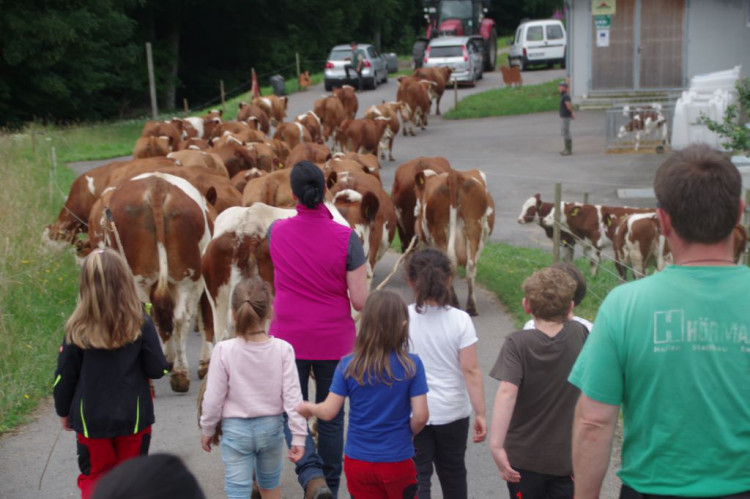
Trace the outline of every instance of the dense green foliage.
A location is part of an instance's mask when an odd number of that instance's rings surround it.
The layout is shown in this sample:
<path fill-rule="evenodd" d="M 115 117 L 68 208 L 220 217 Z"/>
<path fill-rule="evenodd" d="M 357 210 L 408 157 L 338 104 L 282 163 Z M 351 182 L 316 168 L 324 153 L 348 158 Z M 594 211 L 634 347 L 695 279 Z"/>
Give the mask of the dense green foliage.
<path fill-rule="evenodd" d="M 355 2 L 339 0 L 226 0 L 220 3 L 206 0 L 98 0 L 2 2 L 0 23 L 0 126 L 17 127 L 30 120 L 85 121 L 146 115 L 149 107 L 148 75 L 146 67 L 145 42 L 152 43 L 160 111 L 181 109 L 185 98 L 192 110 L 217 104 L 221 80 L 229 98 L 248 90 L 251 68 L 255 68 L 262 86 L 276 72 L 291 80 L 296 75 L 295 54 L 299 54 L 303 71 L 320 72 L 331 46 L 355 40 L 375 43 L 384 52 L 411 53 L 412 42 L 425 29 L 421 0 L 362 0 Z M 498 33 L 512 33 L 523 17 L 549 17 L 562 0 L 491 0 L 489 16 L 498 22 Z"/>
<path fill-rule="evenodd" d="M 721 144 L 728 150 L 738 153 L 750 154 L 750 117 L 750 78 L 745 78 L 740 80 L 736 83 L 736 87 L 739 98 L 739 103 L 728 106 L 726 113 L 721 122 L 717 122 L 705 116 L 701 116 L 701 121 L 712 131 L 718 134 L 726 140 Z"/>

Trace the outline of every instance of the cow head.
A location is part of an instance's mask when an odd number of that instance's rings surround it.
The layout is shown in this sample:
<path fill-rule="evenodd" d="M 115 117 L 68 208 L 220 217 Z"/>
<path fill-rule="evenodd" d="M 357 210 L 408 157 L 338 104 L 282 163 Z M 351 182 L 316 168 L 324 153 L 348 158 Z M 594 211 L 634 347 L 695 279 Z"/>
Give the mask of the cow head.
<path fill-rule="evenodd" d="M 533 196 L 527 199 L 523 204 L 517 222 L 520 224 L 525 224 L 533 222 L 539 215 L 539 208 L 541 204 L 540 194 L 538 193 Z"/>

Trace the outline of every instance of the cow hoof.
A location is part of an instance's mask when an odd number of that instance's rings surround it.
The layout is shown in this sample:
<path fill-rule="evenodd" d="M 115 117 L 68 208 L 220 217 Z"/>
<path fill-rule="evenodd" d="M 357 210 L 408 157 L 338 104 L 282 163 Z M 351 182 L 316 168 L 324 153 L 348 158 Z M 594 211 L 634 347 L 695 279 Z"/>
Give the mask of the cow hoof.
<path fill-rule="evenodd" d="M 208 371 L 209 363 L 206 361 L 200 361 L 199 363 L 199 367 L 197 371 L 197 376 L 198 374 L 199 379 L 203 380 L 206 375 Z"/>
<path fill-rule="evenodd" d="M 466 309 L 466 313 L 469 315 L 473 317 L 478 316 L 476 305 L 472 304 L 467 304 Z"/>
<path fill-rule="evenodd" d="M 179 393 L 185 393 L 189 391 L 190 381 L 186 373 L 181 372 L 177 372 L 172 374 L 170 380 L 170 385 L 173 391 Z"/>

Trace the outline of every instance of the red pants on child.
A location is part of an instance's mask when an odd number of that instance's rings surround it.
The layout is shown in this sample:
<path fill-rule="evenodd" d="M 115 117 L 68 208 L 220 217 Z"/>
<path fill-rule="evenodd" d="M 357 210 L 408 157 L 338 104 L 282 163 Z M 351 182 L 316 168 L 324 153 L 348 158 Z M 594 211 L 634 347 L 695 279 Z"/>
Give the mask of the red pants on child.
<path fill-rule="evenodd" d="M 356 460 L 345 456 L 344 463 L 344 469 L 347 481 L 347 487 L 352 499 L 410 499 L 416 497 L 417 487 L 417 474 L 415 465 L 412 459 L 396 462 L 390 462 L 380 463 Z"/>
<path fill-rule="evenodd" d="M 151 425 L 137 433 L 111 438 L 88 438 L 77 432 L 77 451 L 79 468 L 81 472 L 77 482 L 82 494 L 82 499 L 89 499 L 93 494 L 97 481 L 117 465 L 128 459 L 148 454 L 151 434 Z"/>

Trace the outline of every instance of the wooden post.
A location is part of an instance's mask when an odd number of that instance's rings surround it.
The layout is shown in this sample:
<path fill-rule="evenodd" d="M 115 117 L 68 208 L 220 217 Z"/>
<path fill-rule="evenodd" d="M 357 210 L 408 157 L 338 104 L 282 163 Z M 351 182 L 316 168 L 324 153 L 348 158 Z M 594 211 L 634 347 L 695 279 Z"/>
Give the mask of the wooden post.
<path fill-rule="evenodd" d="M 33 156 L 34 155 L 36 154 L 36 146 L 35 131 L 33 121 L 30 126 L 31 142 L 31 147 Z"/>
<path fill-rule="evenodd" d="M 53 185 L 56 177 L 57 163 L 56 152 L 56 148 L 53 146 L 51 150 L 52 167 L 49 172 L 49 198 L 52 202 L 54 192 Z"/>
<path fill-rule="evenodd" d="M 588 192 L 584 192 L 583 199 L 583 204 L 588 204 L 589 200 L 589 194 Z"/>
<path fill-rule="evenodd" d="M 457 80 L 454 80 L 453 84 L 454 92 L 454 108 L 457 108 L 458 104 L 457 82 Z"/>
<path fill-rule="evenodd" d="M 189 109 L 188 102 L 187 98 L 183 98 L 183 101 L 184 111 L 186 114 L 189 113 Z"/>
<path fill-rule="evenodd" d="M 299 53 L 295 53 L 296 62 L 296 66 L 297 82 L 298 92 L 301 92 L 300 81 L 300 77 L 301 73 L 300 68 L 300 60 Z"/>
<path fill-rule="evenodd" d="M 152 119 L 157 120 L 158 110 L 156 96 L 155 82 L 153 61 L 151 43 L 147 41 L 146 46 L 147 65 L 149 78 L 150 94 L 152 113 Z"/>
<path fill-rule="evenodd" d="M 561 183 L 555 183 L 554 204 L 555 213 L 554 211 L 553 234 L 553 262 L 556 263 L 560 261 L 560 231 L 561 209 Z"/>
<path fill-rule="evenodd" d="M 226 111 L 225 106 L 225 95 L 224 84 L 223 80 L 220 80 L 220 89 L 221 103 L 222 111 Z"/>

